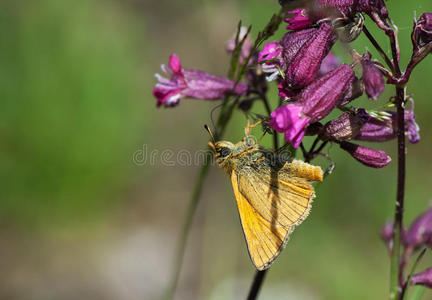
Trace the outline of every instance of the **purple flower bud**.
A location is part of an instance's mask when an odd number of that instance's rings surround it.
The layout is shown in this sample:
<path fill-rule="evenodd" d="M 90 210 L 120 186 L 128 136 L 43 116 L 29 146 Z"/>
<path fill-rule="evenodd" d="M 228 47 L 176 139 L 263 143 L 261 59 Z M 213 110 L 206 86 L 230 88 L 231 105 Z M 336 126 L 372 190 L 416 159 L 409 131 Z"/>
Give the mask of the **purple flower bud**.
<path fill-rule="evenodd" d="M 264 73 L 269 73 L 270 75 L 266 77 L 268 81 L 275 80 L 279 74 L 279 70 L 283 68 L 284 63 L 282 59 L 282 52 L 283 48 L 279 42 L 270 42 L 265 45 L 262 51 L 259 52 L 258 57 L 258 61 L 261 65 Z"/>
<path fill-rule="evenodd" d="M 349 140 L 356 136 L 360 130 L 361 127 L 369 120 L 370 116 L 363 109 L 359 109 L 358 113 L 349 112 L 345 112 L 340 115 L 336 120 L 332 120 L 325 124 L 323 132 L 324 136 L 331 140 L 339 140 L 337 141 Z"/>
<path fill-rule="evenodd" d="M 408 139 L 411 143 L 418 143 L 420 140 L 419 130 L 420 130 L 418 125 L 415 121 L 415 116 L 413 110 L 413 101 L 411 105 L 411 110 L 406 110 L 405 113 L 404 117 L 405 121 L 405 132 Z"/>
<path fill-rule="evenodd" d="M 384 167 L 390 163 L 391 159 L 384 151 L 380 150 L 376 150 L 344 141 L 340 143 L 340 147 L 344 150 L 351 154 L 352 157 L 363 164 L 370 167 L 376 168 L 380 168 Z"/>
<path fill-rule="evenodd" d="M 323 59 L 318 74 L 319 77 L 324 75 L 331 71 L 332 71 L 338 67 L 340 62 L 339 58 L 336 56 L 331 52 Z"/>
<path fill-rule="evenodd" d="M 169 62 L 169 66 L 162 65 L 162 70 L 170 77 L 168 79 L 156 74 L 158 81 L 153 91 L 153 95 L 157 98 L 157 107 L 163 106 L 168 107 L 177 106 L 181 98 L 191 98 L 213 100 L 223 99 L 228 94 L 232 93 L 236 95 L 246 95 L 248 91 L 248 85 L 244 83 L 240 83 L 234 88 L 235 82 L 224 77 L 220 77 L 196 70 L 183 69 L 180 60 L 176 54 L 171 54 Z"/>
<path fill-rule="evenodd" d="M 415 274 L 411 277 L 411 281 L 410 284 L 413 285 L 420 285 L 432 288 L 432 268 L 428 268 L 422 272 Z"/>
<path fill-rule="evenodd" d="M 427 43 L 432 41 L 432 13 L 423 13 L 419 18 L 417 22 L 416 23 L 416 29 L 418 30 L 420 38 L 424 43 Z"/>
<path fill-rule="evenodd" d="M 414 249 L 419 247 L 425 244 L 430 245 L 432 244 L 432 208 L 429 208 L 427 211 L 415 219 L 412 223 L 406 234 L 404 239 L 404 243 L 406 247 L 410 247 Z"/>
<path fill-rule="evenodd" d="M 307 14 L 306 9 L 302 8 L 298 8 L 288 12 L 288 14 L 292 16 L 285 19 L 285 22 L 289 25 L 285 28 L 288 30 L 298 30 L 307 28 L 311 26 L 312 22 L 310 18 L 309 18 Z"/>
<path fill-rule="evenodd" d="M 253 48 L 253 42 L 249 35 L 248 35 L 243 43 L 239 58 L 239 62 L 242 64 L 249 56 Z M 235 50 L 236 46 L 236 38 L 237 34 L 235 33 L 231 38 L 231 39 L 227 41 L 225 48 L 228 53 L 232 53 Z M 248 28 L 244 26 L 241 26 L 238 38 L 239 42 L 243 40 L 248 31 Z"/>
<path fill-rule="evenodd" d="M 329 52 L 336 40 L 336 37 L 332 27 L 326 23 L 324 21 L 319 28 L 314 34 L 301 48 L 297 53 L 294 58 L 288 66 L 286 76 L 287 83 L 293 88 L 301 88 L 311 83 L 316 77 L 322 62 L 325 57 Z"/>
<path fill-rule="evenodd" d="M 392 251 L 393 247 L 394 227 L 394 223 L 393 221 L 389 221 L 382 227 L 380 231 L 380 235 L 382 239 L 386 244 L 390 252 Z M 401 232 L 402 240 L 404 239 L 406 234 L 406 230 L 403 226 Z"/>
<path fill-rule="evenodd" d="M 302 114 L 302 107 L 296 104 L 290 104 L 285 106 L 281 106 L 271 113 L 271 119 L 269 125 L 275 130 L 280 133 L 285 133 L 285 141 L 291 143 L 294 148 L 298 148 L 304 136 L 306 127 L 309 123 L 310 119 Z"/>
<path fill-rule="evenodd" d="M 362 59 L 363 74 L 362 78 L 368 98 L 375 100 L 381 95 L 384 90 L 385 86 L 385 82 L 383 76 L 381 72 L 370 59 L 370 55 L 365 55 Z"/>
<path fill-rule="evenodd" d="M 372 117 L 369 120 L 360 130 L 359 134 L 353 139 L 358 140 L 374 142 L 383 142 L 391 140 L 397 137 L 397 117 L 395 112 L 388 111 L 385 113 L 389 114 L 389 119 L 384 120 L 380 120 L 376 118 Z M 408 139 L 411 143 L 415 143 L 419 142 L 420 138 L 419 131 L 419 127 L 415 121 L 415 116 L 413 112 L 413 105 L 411 105 L 411 110 L 405 110 L 405 132 Z"/>
<path fill-rule="evenodd" d="M 368 14 L 376 13 L 381 19 L 385 19 L 388 18 L 388 11 L 383 0 L 359 0 L 358 3 L 356 10 L 359 12 L 364 12 Z"/>
<path fill-rule="evenodd" d="M 307 116 L 311 119 L 311 122 L 316 122 L 327 116 L 338 104 L 340 102 L 347 91 L 354 78 L 354 73 L 350 66 L 343 64 L 334 70 L 317 79 L 304 89 L 299 96 L 299 102 L 303 107 L 303 114 Z"/>

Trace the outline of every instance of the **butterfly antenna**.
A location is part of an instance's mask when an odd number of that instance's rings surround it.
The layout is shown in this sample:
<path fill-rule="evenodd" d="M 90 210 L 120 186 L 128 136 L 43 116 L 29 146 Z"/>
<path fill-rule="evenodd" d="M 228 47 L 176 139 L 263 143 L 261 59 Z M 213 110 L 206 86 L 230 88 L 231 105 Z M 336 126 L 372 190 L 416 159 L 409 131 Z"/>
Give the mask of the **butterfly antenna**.
<path fill-rule="evenodd" d="M 216 109 L 218 109 L 224 105 L 224 103 L 223 103 L 221 104 L 220 104 L 212 108 L 210 112 L 210 117 L 211 123 L 214 129 L 215 128 L 216 128 L 213 117 L 213 114 Z"/>
<path fill-rule="evenodd" d="M 204 127 L 205 129 L 209 134 L 213 142 L 216 142 L 215 138 L 211 130 L 207 124 L 205 124 Z"/>

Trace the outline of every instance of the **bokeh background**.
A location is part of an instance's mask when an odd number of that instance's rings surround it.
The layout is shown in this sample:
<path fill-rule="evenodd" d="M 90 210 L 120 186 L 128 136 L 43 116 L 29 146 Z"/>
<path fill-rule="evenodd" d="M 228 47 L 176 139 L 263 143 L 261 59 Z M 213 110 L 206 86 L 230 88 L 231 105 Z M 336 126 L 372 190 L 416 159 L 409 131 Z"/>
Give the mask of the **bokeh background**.
<path fill-rule="evenodd" d="M 276 0 L 220 0 L 216 1 L 124 0 L 27 1 L 3 0 L 0 5 L 0 283 L 0 299 L 159 299 L 165 291 L 172 273 L 176 246 L 199 167 L 193 164 L 164 164 L 162 154 L 171 151 L 175 155 L 184 150 L 193 152 L 204 148 L 209 137 L 201 126 L 209 121 L 214 102 L 185 100 L 175 109 L 156 109 L 151 90 L 161 63 L 167 63 L 169 54 L 176 51 L 186 67 L 206 70 L 219 75 L 227 74 L 229 58 L 224 51 L 225 41 L 232 35 L 239 20 L 253 25 L 252 36 L 256 34 L 279 7 Z M 334 146 L 328 152 L 337 165 L 333 174 L 316 187 L 317 195 L 311 215 L 294 233 L 291 240 L 269 273 L 260 299 L 385 299 L 388 290 L 389 262 L 386 248 L 379 239 L 379 227 L 393 216 L 396 187 L 396 161 L 379 171 L 364 167 Z M 224 172 L 212 167 L 193 222 L 177 293 L 176 299 L 244 299 L 255 271 L 248 257 L 229 181 Z M 417 120 L 421 128 L 422 142 L 408 147 L 408 170 L 405 214 L 407 223 L 428 207 L 431 199 L 430 154 L 432 143 L 432 129 L 428 122 L 432 116 L 431 91 L 432 57 L 428 57 L 415 71 L 408 90 L 415 97 Z M 392 1 L 387 2 L 392 17 L 399 26 L 403 66 L 407 62 L 411 49 L 409 37 L 414 15 L 432 10 L 430 0 Z M 237 141 L 242 137 L 244 116 L 237 112 L 227 131 L 227 139 Z M 390 51 L 384 36 L 367 22 L 385 50 Z M 361 36 L 354 44 L 359 53 L 371 46 Z M 373 145 L 386 150 L 395 158 L 395 142 Z M 432 265 L 432 254 L 427 253 L 421 268 Z M 371 103 L 362 98 L 357 104 L 371 107 Z M 143 158 L 137 163 L 132 159 L 137 152 Z M 340 47 L 335 51 L 343 58 L 344 50 Z M 432 299 L 432 293 L 427 291 L 423 299 Z M 392 90 L 387 90 L 383 100 L 392 95 Z M 263 111 L 258 103 L 254 110 Z M 325 167 L 326 161 L 316 161 Z"/>

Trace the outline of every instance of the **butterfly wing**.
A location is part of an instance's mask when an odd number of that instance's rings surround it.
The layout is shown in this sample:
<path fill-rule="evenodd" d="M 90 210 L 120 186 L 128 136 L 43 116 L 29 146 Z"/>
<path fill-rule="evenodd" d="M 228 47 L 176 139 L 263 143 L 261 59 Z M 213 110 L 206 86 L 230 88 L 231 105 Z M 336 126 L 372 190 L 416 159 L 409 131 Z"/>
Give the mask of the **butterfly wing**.
<path fill-rule="evenodd" d="M 243 230 L 246 240 L 250 257 L 253 263 L 258 270 L 263 270 L 269 267 L 270 265 L 282 250 L 289 237 L 291 229 L 278 225 L 273 225 L 261 216 L 258 212 L 240 192 L 238 180 L 238 175 L 236 172 L 232 172 L 231 177 L 232 184 L 237 204 L 239 214 Z"/>
<path fill-rule="evenodd" d="M 281 252 L 289 238 L 290 232 L 306 218 L 310 210 L 312 200 L 315 196 L 313 188 L 308 181 L 322 181 L 322 169 L 299 161 L 294 161 L 286 164 L 281 168 L 277 170 L 270 167 L 266 164 L 251 164 L 242 168 L 236 168 L 231 175 L 231 179 L 237 203 L 239 213 L 250 256 L 258 270 L 266 269 Z"/>
<path fill-rule="evenodd" d="M 281 169 L 275 169 L 265 164 L 252 164 L 238 171 L 238 179 L 240 192 L 258 212 L 263 218 L 273 224 L 285 227 L 291 227 L 299 225 L 308 215 L 310 211 L 312 200 L 315 196 L 314 190 L 309 181 L 322 181 L 322 171 L 320 167 L 313 166 L 300 161 L 295 160 L 291 162 L 287 162 Z"/>

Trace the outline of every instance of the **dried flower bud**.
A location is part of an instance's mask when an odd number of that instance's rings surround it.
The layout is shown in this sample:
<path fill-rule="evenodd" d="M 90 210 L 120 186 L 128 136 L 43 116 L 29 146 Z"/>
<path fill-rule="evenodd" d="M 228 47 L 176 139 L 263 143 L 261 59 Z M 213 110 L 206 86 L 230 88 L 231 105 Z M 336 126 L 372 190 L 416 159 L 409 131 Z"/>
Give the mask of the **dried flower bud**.
<path fill-rule="evenodd" d="M 361 127 L 369 120 L 370 116 L 363 109 L 359 109 L 359 111 L 355 113 L 351 112 L 345 112 L 340 115 L 337 119 L 329 121 L 324 127 L 323 134 L 326 137 L 331 140 L 336 140 L 340 141 L 349 140 L 356 136 L 360 130 Z"/>
<path fill-rule="evenodd" d="M 334 32 L 331 26 L 324 22 L 323 22 L 319 28 L 315 33 L 302 47 L 288 66 L 286 73 L 287 84 L 293 88 L 301 88 L 311 83 L 316 77 L 323 60 L 329 52 L 336 40 Z"/>
<path fill-rule="evenodd" d="M 413 285 L 420 285 L 432 288 L 432 268 L 428 268 L 422 272 L 415 274 L 411 277 L 411 281 L 410 284 Z"/>
<path fill-rule="evenodd" d="M 283 63 L 284 66 L 282 71 L 286 71 L 286 67 L 290 64 L 295 57 L 299 51 L 305 44 L 308 41 L 313 38 L 319 29 L 315 28 L 309 28 L 307 29 L 299 30 L 286 33 L 281 39 L 280 44 L 283 48 L 282 53 Z"/>
<path fill-rule="evenodd" d="M 404 243 L 406 247 L 417 248 L 421 246 L 426 244 L 428 245 L 432 245 L 432 208 L 429 208 L 427 211 L 418 217 L 413 221 L 406 234 L 404 239 Z"/>
<path fill-rule="evenodd" d="M 418 30 L 421 41 L 425 43 L 428 43 L 432 41 L 432 13 L 423 13 L 419 18 L 417 22 L 416 23 L 416 29 Z"/>
<path fill-rule="evenodd" d="M 377 168 L 381 168 L 387 166 L 391 162 L 391 158 L 387 154 L 387 153 L 381 150 L 376 150 L 344 141 L 340 143 L 340 147 L 344 150 L 351 154 L 352 157 L 363 164 L 370 167 Z"/>
<path fill-rule="evenodd" d="M 349 87 L 340 104 L 339 103 L 339 107 L 342 107 L 346 105 L 352 101 L 360 97 L 364 92 L 364 87 L 363 82 L 359 78 L 355 77 L 352 83 Z"/>
<path fill-rule="evenodd" d="M 304 89 L 299 96 L 299 104 L 303 106 L 303 114 L 311 118 L 311 122 L 316 122 L 327 116 L 338 104 L 346 93 L 354 78 L 354 73 L 350 66 L 343 64 L 336 69 L 317 79 Z"/>
<path fill-rule="evenodd" d="M 368 98 L 375 100 L 381 95 L 384 90 L 385 86 L 385 82 L 383 76 L 381 72 L 370 59 L 370 55 L 366 55 L 362 57 L 363 74 L 362 78 Z"/>

